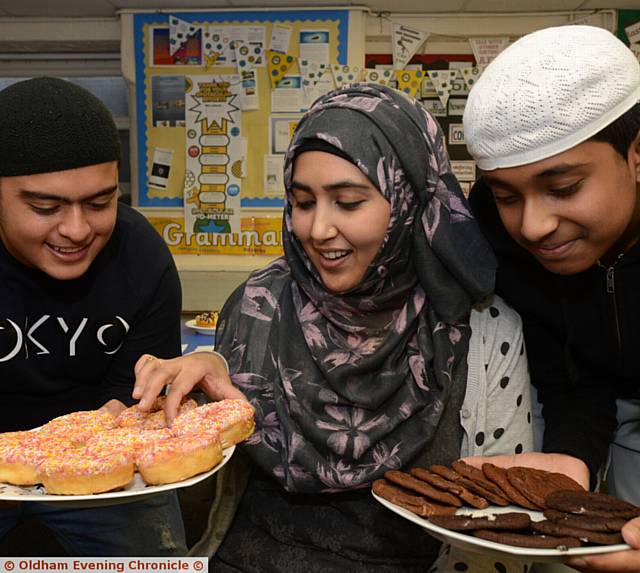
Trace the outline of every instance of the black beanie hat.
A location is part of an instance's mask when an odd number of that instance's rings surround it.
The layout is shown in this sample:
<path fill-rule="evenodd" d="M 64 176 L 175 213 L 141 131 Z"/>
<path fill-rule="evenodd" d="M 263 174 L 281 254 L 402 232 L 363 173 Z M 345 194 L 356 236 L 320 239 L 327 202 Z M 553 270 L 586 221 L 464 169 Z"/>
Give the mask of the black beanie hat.
<path fill-rule="evenodd" d="M 85 89 L 58 78 L 40 77 L 16 83 L 0 91 L 0 176 L 15 176 L 54 172 L 93 165 L 120 159 L 120 142 L 117 128 L 110 112 L 98 98 Z"/>

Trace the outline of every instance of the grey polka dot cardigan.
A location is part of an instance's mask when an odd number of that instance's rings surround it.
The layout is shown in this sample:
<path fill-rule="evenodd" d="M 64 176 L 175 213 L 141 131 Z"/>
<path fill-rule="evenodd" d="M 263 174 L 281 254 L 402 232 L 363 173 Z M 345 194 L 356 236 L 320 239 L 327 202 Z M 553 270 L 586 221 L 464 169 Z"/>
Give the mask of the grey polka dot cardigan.
<path fill-rule="evenodd" d="M 514 454 L 533 450 L 532 410 L 530 384 L 521 320 L 518 314 L 499 297 L 494 297 L 490 304 L 481 309 L 472 312 L 470 322 L 472 330 L 468 355 L 468 370 L 466 394 L 460 412 L 460 421 L 464 431 L 460 457 L 480 455 Z M 459 549 L 444 546 L 431 571 L 444 572 L 466 571 L 470 573 L 524 573 L 530 569 L 530 562 L 512 558 L 508 559 L 479 553 L 467 553 Z"/>

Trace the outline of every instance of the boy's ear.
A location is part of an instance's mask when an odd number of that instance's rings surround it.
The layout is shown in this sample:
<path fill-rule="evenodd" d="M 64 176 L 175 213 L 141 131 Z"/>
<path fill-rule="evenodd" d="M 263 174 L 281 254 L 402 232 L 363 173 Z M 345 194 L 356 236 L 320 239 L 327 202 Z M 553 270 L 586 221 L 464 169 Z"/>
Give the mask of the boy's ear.
<path fill-rule="evenodd" d="M 640 183 L 640 131 L 639 131 L 629 147 L 628 158 L 631 166 L 633 166 L 637 182 Z"/>

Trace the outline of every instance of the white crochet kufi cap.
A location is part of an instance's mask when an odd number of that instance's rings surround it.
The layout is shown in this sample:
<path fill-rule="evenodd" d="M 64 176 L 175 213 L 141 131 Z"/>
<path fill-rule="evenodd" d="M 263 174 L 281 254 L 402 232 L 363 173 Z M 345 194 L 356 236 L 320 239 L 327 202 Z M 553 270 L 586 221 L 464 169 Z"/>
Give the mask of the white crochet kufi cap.
<path fill-rule="evenodd" d="M 617 38 L 607 30 L 590 26 L 569 25 L 544 29 L 524 36 L 506 49 L 486 68 L 469 94 L 463 118 L 467 148 L 481 169 L 488 170 L 529 164 L 563 152 L 587 140 L 629 110 L 640 98 L 640 64 L 632 52 Z"/>

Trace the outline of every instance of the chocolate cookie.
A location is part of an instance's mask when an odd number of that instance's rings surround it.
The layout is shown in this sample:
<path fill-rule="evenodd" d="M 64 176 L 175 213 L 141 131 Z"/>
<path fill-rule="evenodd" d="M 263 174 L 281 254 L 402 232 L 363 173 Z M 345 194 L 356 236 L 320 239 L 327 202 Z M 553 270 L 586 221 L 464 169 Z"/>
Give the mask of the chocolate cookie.
<path fill-rule="evenodd" d="M 416 492 L 424 496 L 446 505 L 450 505 L 458 507 L 462 506 L 462 501 L 456 496 L 450 493 L 435 488 L 429 484 L 422 481 L 404 472 L 393 470 L 385 472 L 384 477 L 389 481 L 402 487 Z"/>
<path fill-rule="evenodd" d="M 558 490 L 571 490 L 584 492 L 584 490 L 576 481 L 563 474 L 525 467 L 512 467 L 507 469 L 507 476 L 510 483 L 525 497 L 533 503 L 543 508 L 549 507 L 545 504 L 545 498 L 551 493 Z"/>
<path fill-rule="evenodd" d="M 613 517 L 595 517 L 584 515 L 572 514 L 552 509 L 545 509 L 543 513 L 548 520 L 558 523 L 591 531 L 608 532 L 619 532 L 627 521 L 626 519 Z"/>
<path fill-rule="evenodd" d="M 423 517 L 427 517 L 433 515 L 441 515 L 454 514 L 457 509 L 453 506 L 447 506 L 432 502 L 427 500 L 423 497 L 411 494 L 383 479 L 380 479 L 373 482 L 372 487 L 373 492 L 392 503 Z"/>
<path fill-rule="evenodd" d="M 442 490 L 447 491 L 457 496 L 463 501 L 474 508 L 483 509 L 489 506 L 489 502 L 486 499 L 474 494 L 461 485 L 423 468 L 414 468 L 410 470 L 411 475 L 418 479 L 426 482 L 433 486 Z"/>
<path fill-rule="evenodd" d="M 507 513 L 481 517 L 475 517 L 468 515 L 434 516 L 430 517 L 429 521 L 437 526 L 457 531 L 463 531 L 484 529 L 501 530 L 521 530 L 526 529 L 531 525 L 531 520 L 529 514 L 518 512 Z"/>
<path fill-rule="evenodd" d="M 509 482 L 506 469 L 490 463 L 484 463 L 482 466 L 482 472 L 489 480 L 497 484 L 511 502 L 523 507 L 534 510 L 542 509 L 524 496 Z"/>
<path fill-rule="evenodd" d="M 454 470 L 442 465 L 434 464 L 429 467 L 430 471 L 447 479 L 450 481 L 457 483 L 462 476 Z"/>
<path fill-rule="evenodd" d="M 596 517 L 609 517 L 630 519 L 640 515 L 640 508 L 632 504 L 606 494 L 593 492 L 579 491 L 564 491 L 560 490 L 549 494 L 546 498 L 546 507 L 573 514 L 578 514 Z"/>
<path fill-rule="evenodd" d="M 531 535 L 508 532 L 503 532 L 487 530 L 472 531 L 472 535 L 480 538 L 499 543 L 516 546 L 532 548 L 545 548 L 562 550 L 566 550 L 570 548 L 580 547 L 582 544 L 579 539 L 571 537 L 557 537 L 542 535 Z"/>
<path fill-rule="evenodd" d="M 493 504 L 501 506 L 506 506 L 510 504 L 509 500 L 504 497 L 486 489 L 479 483 L 473 480 L 467 479 L 466 477 L 460 476 L 458 483 L 475 493 L 478 494 L 492 502 Z"/>
<path fill-rule="evenodd" d="M 452 468 L 461 475 L 466 478 L 469 479 L 483 487 L 484 489 L 489 491 L 500 497 L 507 499 L 507 497 L 501 489 L 493 482 L 486 478 L 482 470 L 474 467 L 461 460 L 457 460 L 452 463 Z"/>
<path fill-rule="evenodd" d="M 624 542 L 620 533 L 606 533 L 586 530 L 547 520 L 546 520 L 531 523 L 531 528 L 536 532 L 547 535 L 576 537 L 584 542 L 605 545 L 612 545 Z"/>

